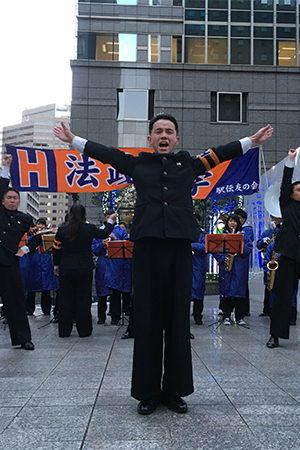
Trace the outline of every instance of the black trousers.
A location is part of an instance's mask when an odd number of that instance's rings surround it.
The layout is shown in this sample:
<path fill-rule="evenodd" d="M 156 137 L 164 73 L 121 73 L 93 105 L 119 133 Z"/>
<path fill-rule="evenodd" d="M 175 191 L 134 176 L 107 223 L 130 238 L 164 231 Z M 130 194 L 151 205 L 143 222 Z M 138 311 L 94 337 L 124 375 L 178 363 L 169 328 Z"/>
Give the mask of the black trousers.
<path fill-rule="evenodd" d="M 50 315 L 51 309 L 51 291 L 49 290 L 44 290 L 46 291 L 41 291 L 41 308 L 43 313 L 47 315 Z M 35 310 L 35 298 L 36 292 L 29 292 L 27 293 L 26 302 L 26 307 L 28 314 L 33 314 Z"/>
<path fill-rule="evenodd" d="M 235 310 L 235 317 L 236 321 L 237 321 L 244 318 L 245 314 L 245 300 L 244 298 L 234 297 L 228 297 L 223 299 L 223 308 L 224 315 L 223 313 L 223 318 L 230 318 L 230 316 L 233 311 L 234 308 Z"/>
<path fill-rule="evenodd" d="M 135 242 L 133 254 L 133 299 L 134 321 L 134 348 L 132 382 L 131 395 L 138 400 L 159 396 L 162 390 L 168 394 L 176 396 L 185 396 L 193 393 L 192 365 L 190 343 L 190 305 L 192 281 L 192 255 L 189 240 L 145 238 Z"/>
<path fill-rule="evenodd" d="M 91 292 L 93 272 L 91 269 L 60 269 L 59 278 L 59 327 L 59 337 L 66 337 L 70 336 L 72 330 L 74 314 L 76 319 L 76 327 L 80 337 L 85 337 L 91 335 L 92 331 L 91 300 Z"/>
<path fill-rule="evenodd" d="M 31 340 L 31 333 L 26 311 L 24 294 L 23 289 L 23 284 L 21 274 L 19 267 L 15 267 L 0 265 L 1 289 L 1 293 L 6 315 L 7 316 L 12 345 L 19 345 L 27 342 Z"/>
<path fill-rule="evenodd" d="M 300 263 L 281 254 L 279 266 L 276 272 L 274 288 L 275 290 L 275 296 L 273 306 L 271 309 L 271 319 L 270 334 L 274 337 L 289 339 L 289 332 L 291 316 L 292 302 L 292 297 L 297 286 L 298 280 L 300 277 Z"/>

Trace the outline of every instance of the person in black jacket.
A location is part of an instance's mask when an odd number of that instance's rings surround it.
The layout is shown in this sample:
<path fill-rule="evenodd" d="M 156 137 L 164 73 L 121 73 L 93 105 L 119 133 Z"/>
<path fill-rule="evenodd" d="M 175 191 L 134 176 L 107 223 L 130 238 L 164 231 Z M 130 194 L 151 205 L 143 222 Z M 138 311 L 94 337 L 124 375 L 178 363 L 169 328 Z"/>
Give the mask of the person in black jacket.
<path fill-rule="evenodd" d="M 285 164 L 281 186 L 280 200 L 280 205 L 282 216 L 283 225 L 279 228 L 274 245 L 274 251 L 281 254 L 279 267 L 276 272 L 274 288 L 275 292 L 275 297 L 271 313 L 270 338 L 266 344 L 268 348 L 274 348 L 279 346 L 279 338 L 289 339 L 289 333 L 292 298 L 296 288 L 300 274 L 300 181 L 292 182 L 295 161 L 294 160 L 297 153 L 296 149 L 290 149 L 288 153 L 288 158 Z"/>
<path fill-rule="evenodd" d="M 63 123 L 54 129 L 55 135 L 90 157 L 100 160 L 103 164 L 110 164 L 119 172 L 132 177 L 137 193 L 134 217 L 131 229 L 130 240 L 134 241 L 133 260 L 133 304 L 135 325 L 134 332 L 134 352 L 131 395 L 139 401 L 137 410 L 139 414 L 152 414 L 160 402 L 173 411 L 181 413 L 187 412 L 187 404 L 181 397 L 191 394 L 193 390 L 192 363 L 191 359 L 189 314 L 192 282 L 192 259 L 191 242 L 198 241 L 198 235 L 191 196 L 191 192 L 195 178 L 221 162 L 242 155 L 242 147 L 248 150 L 253 142 L 262 142 L 272 134 L 272 127 L 268 125 L 249 138 L 212 149 L 193 157 L 187 151 L 173 152 L 179 141 L 177 120 L 172 116 L 164 113 L 156 116 L 150 121 L 148 143 L 154 149 L 154 153 L 142 152 L 136 157 L 122 151 L 76 137 Z"/>
<path fill-rule="evenodd" d="M 18 210 L 20 203 L 20 195 L 17 189 L 9 187 L 9 170 L 12 159 L 12 155 L 5 155 L 3 165 L 4 165 L 0 179 L 0 197 L 2 200 L 0 207 L 0 263 L 1 285 L 1 294 L 6 315 L 8 322 L 12 345 L 19 345 L 26 350 L 34 350 L 34 345 L 31 340 L 31 333 L 26 311 L 22 279 L 19 264 L 19 258 L 29 252 L 34 252 L 37 247 L 41 242 L 41 239 L 38 228 L 34 226 L 32 217 Z M 25 233 L 29 233 L 32 238 L 28 243 L 21 248 L 19 246 L 20 241 Z"/>
<path fill-rule="evenodd" d="M 59 319 L 58 321 L 59 337 L 69 337 L 71 333 L 73 324 L 73 312 L 75 312 L 76 326 L 79 336 L 82 337 L 90 336 L 92 332 L 91 301 L 91 290 L 94 265 L 92 257 L 91 246 L 93 239 L 107 238 L 113 229 L 113 225 L 116 219 L 116 214 L 112 214 L 108 220 L 103 230 L 92 224 L 86 223 L 86 214 L 84 206 L 79 204 L 75 204 L 71 207 L 67 225 L 60 227 L 56 234 L 53 246 L 53 255 L 54 271 L 56 275 L 59 275 Z"/>

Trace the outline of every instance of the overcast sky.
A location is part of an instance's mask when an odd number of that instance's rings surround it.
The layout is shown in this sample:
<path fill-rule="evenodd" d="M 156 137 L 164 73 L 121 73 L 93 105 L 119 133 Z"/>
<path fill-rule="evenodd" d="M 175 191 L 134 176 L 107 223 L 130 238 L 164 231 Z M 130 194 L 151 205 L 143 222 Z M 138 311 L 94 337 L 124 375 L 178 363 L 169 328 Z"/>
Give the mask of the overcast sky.
<path fill-rule="evenodd" d="M 0 0 L 0 56 L 1 66 L 0 89 L 0 132 L 4 126 L 21 122 L 23 109 L 38 107 L 51 103 L 71 104 L 71 77 L 70 60 L 75 58 L 76 0 L 12 0 L 6 1 Z"/>

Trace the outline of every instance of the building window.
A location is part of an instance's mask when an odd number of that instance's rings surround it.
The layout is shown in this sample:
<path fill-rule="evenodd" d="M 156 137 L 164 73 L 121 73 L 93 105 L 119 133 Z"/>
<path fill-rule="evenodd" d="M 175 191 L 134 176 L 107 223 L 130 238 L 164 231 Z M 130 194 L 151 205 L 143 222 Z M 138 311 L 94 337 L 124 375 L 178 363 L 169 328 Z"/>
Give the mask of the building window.
<path fill-rule="evenodd" d="M 185 7 L 188 8 L 205 8 L 205 0 L 185 0 Z"/>
<path fill-rule="evenodd" d="M 224 39 L 208 38 L 208 50 L 207 63 L 210 64 L 227 64 L 228 62 L 228 55 L 227 53 L 228 49 L 227 44 L 228 40 Z"/>
<path fill-rule="evenodd" d="M 182 6 L 182 0 L 173 0 L 173 6 Z"/>
<path fill-rule="evenodd" d="M 182 61 L 182 37 L 180 36 L 173 36 L 172 39 L 172 62 L 175 63 L 181 63 Z"/>
<path fill-rule="evenodd" d="M 239 92 L 230 93 L 222 92 L 211 92 L 211 122 L 216 122 L 247 123 L 247 110 L 248 94 Z"/>
<path fill-rule="evenodd" d="M 119 34 L 115 33 L 107 34 L 85 33 L 79 33 L 78 37 L 77 58 L 80 59 L 104 60 L 113 61 L 136 61 L 137 47 L 137 34 Z"/>
<path fill-rule="evenodd" d="M 139 90 L 121 89 L 117 89 L 117 120 L 149 120 L 153 117 L 154 113 L 154 90 Z"/>
<path fill-rule="evenodd" d="M 161 2 L 161 0 L 149 0 L 149 5 L 152 6 L 160 6 Z"/>
<path fill-rule="evenodd" d="M 185 62 L 190 63 L 198 63 L 204 64 L 205 62 L 205 38 L 190 37 L 186 37 L 185 40 Z"/>
<path fill-rule="evenodd" d="M 231 64 L 250 64 L 250 39 L 232 39 L 231 42 Z"/>
<path fill-rule="evenodd" d="M 291 41 L 277 41 L 277 65 L 282 66 L 295 66 L 296 64 L 296 43 Z"/>
<path fill-rule="evenodd" d="M 160 62 L 160 45 L 161 39 L 160 35 L 149 35 L 148 54 L 148 62 Z"/>
<path fill-rule="evenodd" d="M 254 64 L 257 65 L 273 65 L 273 41 L 271 40 L 265 40 L 255 39 L 254 42 Z"/>

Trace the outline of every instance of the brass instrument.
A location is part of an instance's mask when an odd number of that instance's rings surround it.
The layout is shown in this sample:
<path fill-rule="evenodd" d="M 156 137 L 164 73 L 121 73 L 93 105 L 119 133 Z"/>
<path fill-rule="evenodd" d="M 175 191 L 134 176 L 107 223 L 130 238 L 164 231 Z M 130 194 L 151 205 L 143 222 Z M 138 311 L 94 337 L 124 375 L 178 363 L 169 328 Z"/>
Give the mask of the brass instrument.
<path fill-rule="evenodd" d="M 267 263 L 267 267 L 269 270 L 267 277 L 268 283 L 267 288 L 270 292 L 273 289 L 275 280 L 276 270 L 277 270 L 279 266 L 278 260 L 278 255 L 274 250 L 272 254 L 272 259 Z"/>
<path fill-rule="evenodd" d="M 225 270 L 226 272 L 230 272 L 232 269 L 233 264 L 234 260 L 234 257 L 238 254 L 236 253 L 229 253 L 226 257 L 224 261 Z M 233 233 L 235 233 L 235 229 L 233 227 L 232 232 Z"/>

